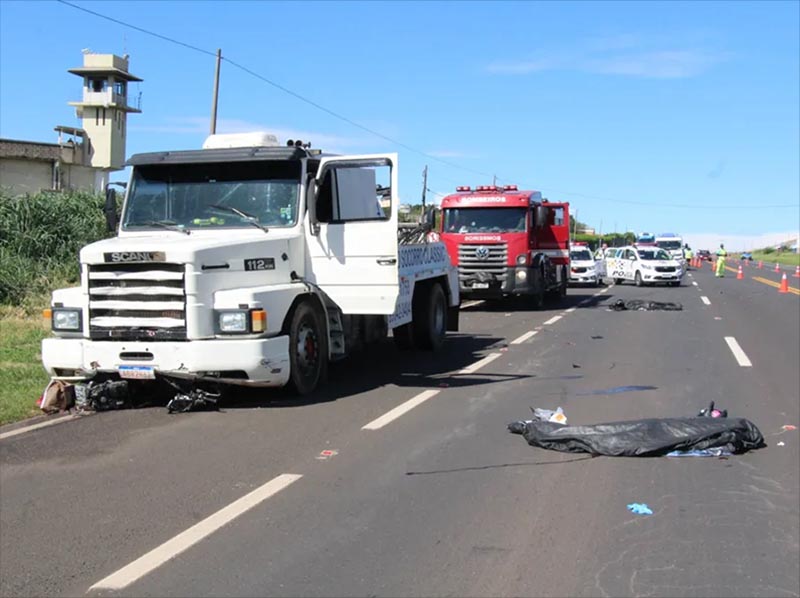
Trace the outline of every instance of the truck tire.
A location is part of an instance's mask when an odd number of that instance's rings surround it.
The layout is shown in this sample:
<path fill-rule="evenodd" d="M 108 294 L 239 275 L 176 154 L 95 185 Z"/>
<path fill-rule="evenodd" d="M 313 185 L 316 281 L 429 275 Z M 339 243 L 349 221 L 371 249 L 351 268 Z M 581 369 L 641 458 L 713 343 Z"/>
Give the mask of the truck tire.
<path fill-rule="evenodd" d="M 323 322 L 323 317 L 319 310 L 311 302 L 305 301 L 298 305 L 292 317 L 289 334 L 290 376 L 290 386 L 298 395 L 305 395 L 314 391 L 320 383 L 325 381 L 327 373 L 328 357 L 327 336 Z"/>
<path fill-rule="evenodd" d="M 446 296 L 440 284 L 434 283 L 426 290 L 421 287 L 419 294 L 415 293 L 413 300 L 413 330 L 414 346 L 419 349 L 436 351 L 443 345 L 447 326 L 447 307 Z"/>
<path fill-rule="evenodd" d="M 413 323 L 414 322 L 399 326 L 393 329 L 393 337 L 395 345 L 402 350 L 408 350 L 414 347 L 413 328 Z"/>

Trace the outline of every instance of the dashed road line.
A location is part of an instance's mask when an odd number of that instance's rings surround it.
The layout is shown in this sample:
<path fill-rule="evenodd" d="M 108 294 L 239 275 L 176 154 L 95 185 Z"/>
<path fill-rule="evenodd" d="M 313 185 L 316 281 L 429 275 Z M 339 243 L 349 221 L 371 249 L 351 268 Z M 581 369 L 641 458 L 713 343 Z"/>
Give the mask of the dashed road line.
<path fill-rule="evenodd" d="M 565 310 L 565 314 L 571 313 L 575 311 L 576 311 L 577 307 L 572 307 Z"/>
<path fill-rule="evenodd" d="M 562 317 L 561 315 L 557 315 L 542 323 L 545 325 L 550 325 L 555 323 L 561 319 Z"/>
<path fill-rule="evenodd" d="M 128 586 L 205 538 L 236 518 L 287 487 L 303 476 L 296 474 L 282 474 L 230 504 L 127 565 L 91 586 L 90 590 L 119 590 Z"/>
<path fill-rule="evenodd" d="M 385 426 L 427 400 L 438 394 L 440 390 L 427 390 L 422 392 L 369 423 L 361 428 L 363 430 L 377 430 Z"/>
<path fill-rule="evenodd" d="M 742 367 L 752 367 L 752 363 L 748 357 L 744 352 L 734 337 L 725 337 L 725 340 L 738 363 Z"/>
<path fill-rule="evenodd" d="M 508 343 L 514 345 L 516 344 L 520 344 L 524 342 L 538 333 L 538 331 L 534 330 L 525 333 L 516 339 Z"/>
<path fill-rule="evenodd" d="M 485 301 L 481 300 L 471 300 L 461 304 L 460 308 L 467 308 L 475 306 L 483 303 Z"/>
<path fill-rule="evenodd" d="M 707 296 L 701 296 L 701 299 L 705 305 L 711 305 L 711 303 Z"/>
<path fill-rule="evenodd" d="M 696 287 L 697 285 L 698 287 L 698 283 L 696 281 L 692 281 L 692 285 Z"/>
<path fill-rule="evenodd" d="M 482 359 L 478 361 L 471 365 L 464 368 L 457 373 L 461 374 L 471 374 L 475 372 L 484 366 L 498 358 L 503 354 L 500 353 L 491 353 Z"/>

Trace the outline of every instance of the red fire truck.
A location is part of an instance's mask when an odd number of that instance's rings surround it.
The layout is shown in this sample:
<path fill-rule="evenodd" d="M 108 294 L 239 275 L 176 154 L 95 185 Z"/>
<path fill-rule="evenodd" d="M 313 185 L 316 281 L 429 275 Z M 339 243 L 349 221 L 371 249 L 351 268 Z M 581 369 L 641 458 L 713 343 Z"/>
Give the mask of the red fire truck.
<path fill-rule="evenodd" d="M 530 295 L 536 307 L 542 306 L 546 293 L 557 298 L 566 295 L 569 267 L 569 204 L 549 202 L 536 191 L 521 191 L 514 185 L 499 186 L 487 185 L 474 188 L 459 186 L 455 194 L 448 195 L 442 201 L 442 215 L 439 232 L 446 246 L 453 264 L 458 267 L 460 290 L 462 298 L 489 299 L 517 295 Z"/>

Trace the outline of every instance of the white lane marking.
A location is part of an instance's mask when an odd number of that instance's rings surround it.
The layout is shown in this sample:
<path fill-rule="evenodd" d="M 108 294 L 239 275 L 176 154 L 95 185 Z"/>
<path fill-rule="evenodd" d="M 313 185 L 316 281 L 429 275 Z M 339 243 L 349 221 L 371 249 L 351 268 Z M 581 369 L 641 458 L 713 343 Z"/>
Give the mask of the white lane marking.
<path fill-rule="evenodd" d="M 534 330 L 525 333 L 516 339 L 509 343 L 513 345 L 516 344 L 520 344 L 524 342 L 538 333 L 538 331 Z"/>
<path fill-rule="evenodd" d="M 461 306 L 462 308 L 466 308 L 478 305 L 483 303 L 485 301 L 481 300 L 473 300 L 462 303 Z"/>
<path fill-rule="evenodd" d="M 126 587 L 178 555 L 216 531 L 239 516 L 285 488 L 303 476 L 296 474 L 282 474 L 242 497 L 203 520 L 93 585 L 88 591 L 100 589 L 119 590 Z"/>
<path fill-rule="evenodd" d="M 606 287 L 600 291 L 599 294 L 602 294 L 608 292 L 610 289 L 610 287 Z"/>
<path fill-rule="evenodd" d="M 577 308 L 576 307 L 572 307 L 566 310 L 565 309 L 565 313 L 571 313 L 575 311 L 576 311 Z"/>
<path fill-rule="evenodd" d="M 701 299 L 705 305 L 711 305 L 711 303 L 707 296 L 701 296 Z"/>
<path fill-rule="evenodd" d="M 460 374 L 470 374 L 475 372 L 484 366 L 490 363 L 501 356 L 501 353 L 491 353 L 482 359 L 467 367 L 463 369 L 458 372 Z"/>
<path fill-rule="evenodd" d="M 692 281 L 692 285 L 694 286 L 698 286 L 698 283 L 696 281 Z"/>
<path fill-rule="evenodd" d="M 550 325 L 555 323 L 561 319 L 562 317 L 561 315 L 557 315 L 542 323 L 545 325 Z"/>
<path fill-rule="evenodd" d="M 378 430 L 406 413 L 415 407 L 439 393 L 439 390 L 426 390 L 374 420 L 361 428 L 363 430 Z"/>
<path fill-rule="evenodd" d="M 725 337 L 725 340 L 738 363 L 742 367 L 752 367 L 752 363 L 742 349 L 734 337 Z"/>
<path fill-rule="evenodd" d="M 6 432 L 0 434 L 0 440 L 13 437 L 25 433 L 54 425 L 63 423 L 78 418 L 78 415 L 67 415 L 53 420 L 40 422 L 32 425 L 19 428 Z"/>

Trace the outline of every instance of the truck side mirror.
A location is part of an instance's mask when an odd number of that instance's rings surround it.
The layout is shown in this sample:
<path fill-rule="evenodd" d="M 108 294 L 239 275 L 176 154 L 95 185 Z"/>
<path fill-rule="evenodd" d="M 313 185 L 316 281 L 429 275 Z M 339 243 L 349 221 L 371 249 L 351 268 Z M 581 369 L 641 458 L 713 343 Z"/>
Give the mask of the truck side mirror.
<path fill-rule="evenodd" d="M 311 234 L 315 236 L 319 235 L 321 229 L 316 212 L 316 198 L 319 185 L 313 176 L 309 176 L 306 192 L 306 203 L 308 214 Z"/>
<path fill-rule="evenodd" d="M 115 232 L 117 229 L 119 219 L 117 210 L 116 191 L 111 186 L 106 188 L 105 198 L 104 213 L 108 232 Z"/>
<path fill-rule="evenodd" d="M 538 228 L 542 228 L 546 222 L 548 209 L 547 207 L 539 205 L 535 207 L 534 213 L 535 227 Z"/>
<path fill-rule="evenodd" d="M 426 231 L 430 231 L 434 230 L 436 218 L 436 210 L 433 206 L 427 210 L 423 217 L 423 225 Z"/>

